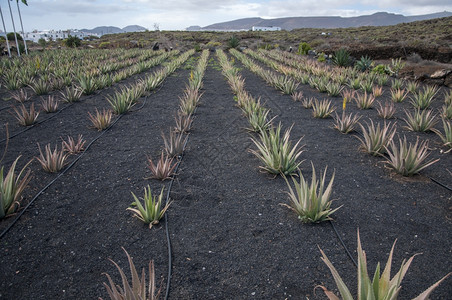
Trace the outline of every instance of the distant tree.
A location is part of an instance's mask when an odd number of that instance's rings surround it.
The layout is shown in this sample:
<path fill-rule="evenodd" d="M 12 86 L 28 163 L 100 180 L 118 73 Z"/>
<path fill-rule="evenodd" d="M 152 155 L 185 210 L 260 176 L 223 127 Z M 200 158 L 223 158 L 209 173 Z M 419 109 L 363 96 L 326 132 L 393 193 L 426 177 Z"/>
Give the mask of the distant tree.
<path fill-rule="evenodd" d="M 44 48 L 45 47 L 47 43 L 45 39 L 44 38 L 40 38 L 38 41 L 38 43 L 40 46 Z"/>
<path fill-rule="evenodd" d="M 299 44 L 298 51 L 297 53 L 300 55 L 307 55 L 309 51 L 310 49 L 311 51 L 311 48 L 309 44 L 305 42 L 303 42 Z"/>
<path fill-rule="evenodd" d="M 68 35 L 70 36 L 68 38 L 64 40 L 64 44 L 68 47 L 75 48 L 81 45 L 81 39 L 75 36 Z"/>
<path fill-rule="evenodd" d="M 228 48 L 237 48 L 239 46 L 240 42 L 240 40 L 235 36 L 233 36 L 228 40 L 227 44 Z"/>
<path fill-rule="evenodd" d="M 7 37 L 9 41 L 13 41 L 15 40 L 14 33 L 15 32 L 11 32 L 7 34 Z M 19 33 L 16 33 L 17 37 L 17 40 L 22 41 L 23 41 L 23 39 Z"/>

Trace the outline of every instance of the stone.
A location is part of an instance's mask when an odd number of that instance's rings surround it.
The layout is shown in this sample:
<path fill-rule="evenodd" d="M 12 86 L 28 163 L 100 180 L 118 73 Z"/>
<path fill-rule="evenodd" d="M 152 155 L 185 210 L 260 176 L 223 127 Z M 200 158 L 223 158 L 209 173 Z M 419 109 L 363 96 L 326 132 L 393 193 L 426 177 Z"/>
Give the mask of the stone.
<path fill-rule="evenodd" d="M 446 77 L 444 81 L 444 85 L 450 88 L 452 88 L 452 73 L 447 76 Z"/>
<path fill-rule="evenodd" d="M 444 78 L 451 73 L 452 73 L 452 70 L 442 69 L 443 70 L 439 70 L 435 72 L 435 73 L 430 76 L 430 78 L 435 79 L 440 79 Z"/>

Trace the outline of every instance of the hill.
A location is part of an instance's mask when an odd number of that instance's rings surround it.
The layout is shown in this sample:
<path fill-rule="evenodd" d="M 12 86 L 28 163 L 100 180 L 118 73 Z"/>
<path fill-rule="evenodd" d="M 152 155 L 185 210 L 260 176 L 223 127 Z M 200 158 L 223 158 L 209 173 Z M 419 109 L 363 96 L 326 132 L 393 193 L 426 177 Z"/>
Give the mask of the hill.
<path fill-rule="evenodd" d="M 248 30 L 255 26 L 259 26 L 270 27 L 268 26 L 280 27 L 285 30 L 291 30 L 301 28 L 323 28 L 327 29 L 336 28 L 345 28 L 367 26 L 386 26 L 412 22 L 452 16 L 452 13 L 447 11 L 438 13 L 412 16 L 406 16 L 399 14 L 380 12 L 370 15 L 366 15 L 355 17 L 323 16 L 321 17 L 291 17 L 271 19 L 255 18 L 247 18 L 226 22 L 213 24 L 205 27 L 190 26 L 187 30 L 202 30 L 213 31 L 218 30 L 222 31 L 231 30 Z"/>
<path fill-rule="evenodd" d="M 146 30 L 146 28 L 138 25 L 130 25 L 121 29 L 121 28 L 113 26 L 102 26 L 96 27 L 92 29 L 82 29 L 79 31 L 101 35 L 108 34 L 124 33 L 131 32 L 141 32 Z"/>

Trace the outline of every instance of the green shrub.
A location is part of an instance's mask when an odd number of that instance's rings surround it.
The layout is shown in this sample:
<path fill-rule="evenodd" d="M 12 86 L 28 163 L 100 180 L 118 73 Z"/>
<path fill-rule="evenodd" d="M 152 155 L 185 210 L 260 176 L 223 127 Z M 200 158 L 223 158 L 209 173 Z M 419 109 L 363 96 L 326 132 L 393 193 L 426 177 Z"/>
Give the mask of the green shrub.
<path fill-rule="evenodd" d="M 98 47 L 98 48 L 105 49 L 109 48 L 111 45 L 111 43 L 109 42 L 101 42 Z"/>
<path fill-rule="evenodd" d="M 341 48 L 334 53 L 332 60 L 333 64 L 334 64 L 341 67 L 346 67 L 351 65 L 352 63 L 352 59 L 349 52 L 346 49 L 342 48 Z"/>
<path fill-rule="evenodd" d="M 15 39 L 14 32 L 9 32 L 7 35 L 8 42 L 9 41 L 15 41 Z M 23 40 L 22 36 L 18 33 L 16 33 L 17 39 L 19 41 L 23 41 Z"/>
<path fill-rule="evenodd" d="M 40 38 L 38 41 L 38 43 L 40 46 L 44 48 L 45 47 L 47 43 L 45 39 L 44 38 Z"/>
<path fill-rule="evenodd" d="M 321 62 L 325 62 L 326 61 L 325 54 L 326 53 L 322 52 L 318 54 L 317 61 Z"/>
<path fill-rule="evenodd" d="M 71 48 L 75 48 L 80 46 L 81 44 L 81 39 L 75 36 L 73 36 L 69 35 L 69 37 L 63 41 L 64 45 Z"/>
<path fill-rule="evenodd" d="M 297 54 L 302 55 L 307 55 L 309 51 L 310 49 L 311 51 L 311 46 L 306 42 L 301 42 L 299 45 Z"/>
<path fill-rule="evenodd" d="M 362 56 L 361 59 L 356 62 L 355 67 L 359 70 L 363 72 L 364 72 L 371 69 L 373 63 L 372 59 L 369 56 L 365 55 L 367 56 Z"/>
<path fill-rule="evenodd" d="M 233 36 L 228 40 L 227 45 L 229 49 L 234 48 L 235 48 L 239 47 L 240 41 L 236 36 Z"/>
<path fill-rule="evenodd" d="M 391 74 L 391 72 L 387 65 L 379 64 L 373 68 L 371 72 L 379 74 L 387 74 L 387 75 Z"/>

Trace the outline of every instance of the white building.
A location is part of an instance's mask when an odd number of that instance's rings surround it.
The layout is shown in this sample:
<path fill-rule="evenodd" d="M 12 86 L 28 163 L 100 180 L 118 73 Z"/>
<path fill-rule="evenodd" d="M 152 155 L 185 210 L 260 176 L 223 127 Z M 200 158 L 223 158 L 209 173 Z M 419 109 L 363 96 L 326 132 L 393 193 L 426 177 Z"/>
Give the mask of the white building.
<path fill-rule="evenodd" d="M 253 26 L 252 29 L 252 31 L 281 31 L 281 27 L 277 27 L 271 26 L 267 27 L 261 26 Z"/>
<path fill-rule="evenodd" d="M 32 41 L 36 43 L 42 38 L 46 41 L 52 40 L 54 41 L 58 39 L 62 40 L 68 38 L 70 34 L 70 36 L 78 37 L 78 38 L 82 39 L 89 36 L 98 36 L 97 34 L 91 33 L 86 33 L 81 31 L 75 30 L 52 30 L 36 31 L 25 33 L 25 39 L 28 40 Z"/>

